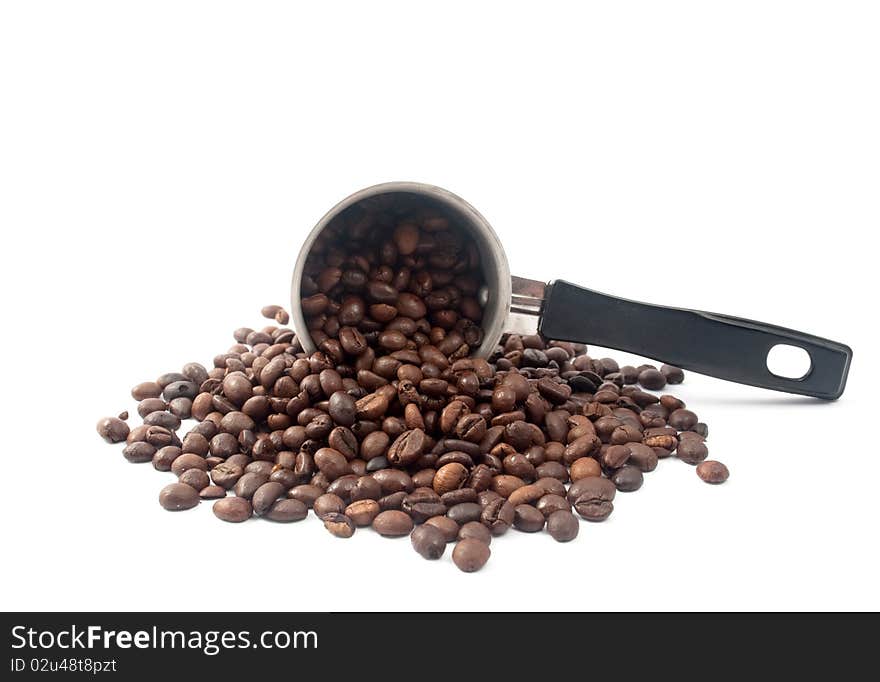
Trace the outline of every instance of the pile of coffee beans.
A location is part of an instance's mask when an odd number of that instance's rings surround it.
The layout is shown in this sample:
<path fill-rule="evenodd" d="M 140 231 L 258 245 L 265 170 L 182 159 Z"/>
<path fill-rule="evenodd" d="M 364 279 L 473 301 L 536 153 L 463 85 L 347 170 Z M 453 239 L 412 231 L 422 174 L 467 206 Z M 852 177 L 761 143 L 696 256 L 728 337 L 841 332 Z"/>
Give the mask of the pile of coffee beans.
<path fill-rule="evenodd" d="M 236 524 L 257 517 L 284 524 L 307 518 L 310 508 L 334 537 L 348 538 L 366 526 L 386 538 L 409 536 L 414 550 L 426 559 L 439 559 L 453 541 L 452 561 L 464 572 L 478 571 L 489 561 L 491 539 L 513 529 L 526 533 L 546 532 L 560 543 L 577 537 L 581 519 L 600 523 L 613 513 L 615 494 L 636 491 L 661 459 L 673 456 L 695 466 L 702 481 L 718 484 L 728 479 L 725 465 L 707 460 L 708 427 L 677 397 L 650 393 L 684 380 L 682 370 L 667 366 L 620 367 L 613 359 L 592 359 L 583 345 L 545 340 L 538 336 L 506 335 L 488 360 L 471 356 L 482 341 L 480 291 L 484 284 L 477 254 L 446 216 L 414 211 L 378 223 L 349 216 L 316 243 L 304 275 L 302 309 L 316 350 L 308 354 L 287 324 L 290 316 L 281 306 L 264 306 L 261 314 L 278 324 L 235 330 L 233 347 L 213 358 L 211 370 L 195 362 L 135 386 L 131 392 L 143 423 L 130 429 L 124 414 L 99 420 L 96 431 L 108 442 L 124 442 L 123 457 L 173 474 L 177 479 L 159 492 L 159 504 L 170 512 L 190 509 L 210 499 L 217 519 Z M 189 418 L 198 422 L 181 437 L 177 433 Z"/>

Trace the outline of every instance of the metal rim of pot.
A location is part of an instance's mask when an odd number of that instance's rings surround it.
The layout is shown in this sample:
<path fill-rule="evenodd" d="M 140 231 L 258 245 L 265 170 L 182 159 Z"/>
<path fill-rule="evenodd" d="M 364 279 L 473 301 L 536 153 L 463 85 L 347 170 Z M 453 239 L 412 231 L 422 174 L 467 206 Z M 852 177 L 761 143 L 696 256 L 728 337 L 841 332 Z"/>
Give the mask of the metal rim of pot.
<path fill-rule="evenodd" d="M 323 216 L 307 236 L 300 250 L 294 267 L 291 284 L 291 313 L 294 330 L 304 350 L 309 353 L 317 350 L 310 336 L 301 307 L 301 282 L 306 263 L 314 242 L 333 219 L 350 207 L 367 199 L 386 194 L 409 194 L 426 198 L 442 206 L 458 218 L 458 227 L 464 230 L 475 242 L 479 255 L 485 283 L 483 318 L 481 324 L 484 334 L 483 341 L 473 354 L 479 357 L 488 357 L 495 348 L 505 330 L 510 312 L 512 287 L 508 262 L 499 238 L 485 217 L 469 203 L 454 193 L 431 184 L 402 181 L 394 181 L 371 186 L 355 192 L 338 203 Z"/>

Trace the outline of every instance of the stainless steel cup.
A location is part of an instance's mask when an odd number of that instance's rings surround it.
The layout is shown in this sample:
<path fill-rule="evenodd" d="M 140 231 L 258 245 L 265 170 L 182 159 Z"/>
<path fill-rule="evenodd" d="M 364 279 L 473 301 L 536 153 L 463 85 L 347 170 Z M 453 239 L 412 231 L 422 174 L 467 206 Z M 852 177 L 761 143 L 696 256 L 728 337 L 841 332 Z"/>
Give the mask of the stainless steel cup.
<path fill-rule="evenodd" d="M 475 353 L 482 357 L 488 357 L 508 327 L 511 299 L 511 277 L 506 256 L 498 236 L 484 217 L 469 203 L 447 190 L 429 184 L 410 182 L 389 182 L 363 189 L 344 199 L 326 213 L 308 235 L 299 253 L 294 269 L 291 285 L 291 310 L 294 329 L 304 349 L 309 353 L 315 350 L 300 305 L 302 276 L 308 256 L 315 241 L 328 225 L 349 207 L 381 197 L 389 201 L 404 201 L 409 205 L 421 205 L 427 208 L 435 208 L 456 218 L 458 227 L 466 231 L 477 246 L 487 285 L 480 294 L 484 308 L 483 329 L 485 338 Z"/>

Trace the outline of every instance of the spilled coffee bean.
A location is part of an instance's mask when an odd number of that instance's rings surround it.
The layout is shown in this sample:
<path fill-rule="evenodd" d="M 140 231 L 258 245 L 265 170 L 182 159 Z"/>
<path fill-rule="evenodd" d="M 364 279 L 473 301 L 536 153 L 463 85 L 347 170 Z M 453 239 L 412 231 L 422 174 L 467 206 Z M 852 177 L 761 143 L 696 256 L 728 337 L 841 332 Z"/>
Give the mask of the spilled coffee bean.
<path fill-rule="evenodd" d="M 581 518 L 597 523 L 611 516 L 616 492 L 637 491 L 662 459 L 673 456 L 695 465 L 701 480 L 718 484 L 730 475 L 722 463 L 707 460 L 708 427 L 679 398 L 648 392 L 681 382 L 685 374 L 672 366 L 619 367 L 611 358 L 593 359 L 580 344 L 547 341 L 538 336 L 505 335 L 488 360 L 471 356 L 483 337 L 479 291 L 484 281 L 474 250 L 445 216 L 405 214 L 371 228 L 354 221 L 337 229 L 356 231 L 347 242 L 320 244 L 304 274 L 302 307 L 316 352 L 305 354 L 281 306 L 267 306 L 260 312 L 273 323 L 257 328 L 241 327 L 232 334 L 235 343 L 206 366 L 192 362 L 131 389 L 143 424 L 131 427 L 120 417 L 101 418 L 95 429 L 109 443 L 124 443 L 123 456 L 132 463 L 146 462 L 179 478 L 162 489 L 158 501 L 167 510 L 182 511 L 212 499 L 214 516 L 231 524 L 255 518 L 290 524 L 314 514 L 335 537 L 349 538 L 361 527 L 387 537 L 409 536 L 414 550 L 426 559 L 441 560 L 447 543 L 454 542 L 451 561 L 464 572 L 478 571 L 489 561 L 491 540 L 512 528 L 524 533 L 546 532 L 561 543 L 577 537 Z M 197 424 L 178 437 L 182 423 L 191 418 Z"/>

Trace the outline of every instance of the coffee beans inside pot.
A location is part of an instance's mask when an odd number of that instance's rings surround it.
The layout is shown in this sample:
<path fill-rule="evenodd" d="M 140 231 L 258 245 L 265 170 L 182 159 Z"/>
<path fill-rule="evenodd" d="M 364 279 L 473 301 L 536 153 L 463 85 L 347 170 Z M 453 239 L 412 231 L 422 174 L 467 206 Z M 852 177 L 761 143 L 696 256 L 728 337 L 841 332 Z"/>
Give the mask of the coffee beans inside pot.
<path fill-rule="evenodd" d="M 184 511 L 211 499 L 215 517 L 228 523 L 297 522 L 312 513 L 338 539 L 369 531 L 391 538 L 408 536 L 414 551 L 426 559 L 439 560 L 452 542 L 451 561 L 464 572 L 480 571 L 492 555 L 489 546 L 521 533 L 546 534 L 560 542 L 574 541 L 585 522 L 601 522 L 614 512 L 615 494 L 637 491 L 661 460 L 673 458 L 694 466 L 700 479 L 718 485 L 729 478 L 726 466 L 708 458 L 708 426 L 678 398 L 651 393 L 684 381 L 684 372 L 672 366 L 620 366 L 610 358 L 590 358 L 584 345 L 508 333 L 487 360 L 472 355 L 483 341 L 481 291 L 485 284 L 478 253 L 449 216 L 424 210 L 386 211 L 379 205 L 345 211 L 315 242 L 301 281 L 301 307 L 315 352 L 307 353 L 288 324 L 290 314 L 275 304 L 260 311 L 272 323 L 258 328 L 241 327 L 232 334 L 234 343 L 205 366 L 194 361 L 131 388 L 143 425 L 129 426 L 127 413 L 100 419 L 95 430 L 109 443 L 124 443 L 123 456 L 132 463 L 146 462 L 178 479 L 162 488 L 158 501 L 165 510 Z M 190 418 L 197 425 L 177 435 Z"/>

